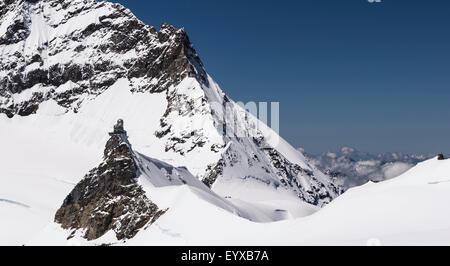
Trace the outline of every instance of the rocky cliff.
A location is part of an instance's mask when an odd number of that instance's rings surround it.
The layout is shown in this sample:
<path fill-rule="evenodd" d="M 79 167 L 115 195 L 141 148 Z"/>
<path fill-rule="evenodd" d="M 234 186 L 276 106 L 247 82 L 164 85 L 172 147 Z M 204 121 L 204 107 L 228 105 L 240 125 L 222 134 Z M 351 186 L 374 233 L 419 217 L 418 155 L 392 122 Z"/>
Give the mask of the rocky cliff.
<path fill-rule="evenodd" d="M 134 84 L 136 91 L 160 92 L 168 89 L 171 85 L 175 85 L 188 76 L 194 77 L 206 82 L 206 73 L 184 29 L 178 30 L 167 24 L 163 24 L 159 31 L 138 21 L 129 10 L 120 5 L 92 0 L 77 0 L 73 1 L 63 0 L 19 0 L 0 2 L 1 18 L 0 45 L 5 48 L 0 57 L 0 111 L 10 116 L 19 115 L 25 116 L 36 112 L 41 102 L 54 98 L 60 105 L 74 111 L 86 95 L 99 95 L 120 78 L 127 78 Z M 19 100 L 12 96 L 28 90 L 28 97 Z M 57 88 L 70 82 L 76 85 L 63 90 Z"/>
<path fill-rule="evenodd" d="M 105 148 L 103 162 L 89 173 L 73 190 L 67 197 L 55 217 L 55 221 L 65 229 L 73 230 L 71 237 L 80 229 L 87 240 L 98 239 L 110 230 L 114 231 L 118 240 L 130 239 L 136 235 L 140 229 L 151 224 L 165 212 L 160 210 L 157 206 L 148 199 L 142 187 L 137 183 L 138 171 L 131 146 L 124 132 L 117 134 L 112 134 Z"/>

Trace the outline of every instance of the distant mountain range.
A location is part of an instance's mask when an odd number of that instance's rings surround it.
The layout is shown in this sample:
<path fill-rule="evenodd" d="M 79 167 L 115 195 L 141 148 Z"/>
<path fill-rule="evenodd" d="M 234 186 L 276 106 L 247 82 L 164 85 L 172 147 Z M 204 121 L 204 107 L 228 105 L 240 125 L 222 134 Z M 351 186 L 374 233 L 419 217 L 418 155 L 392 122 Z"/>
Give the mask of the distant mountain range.
<path fill-rule="evenodd" d="M 337 183 L 339 183 L 346 189 L 364 184 L 371 180 L 374 181 L 381 181 L 390 179 L 399 176 L 420 162 L 433 157 L 433 155 L 414 155 L 399 153 L 390 153 L 374 154 L 361 152 L 351 147 L 343 147 L 339 152 L 328 152 L 317 155 L 308 154 L 311 163 L 315 165 L 324 172 L 335 178 Z M 303 152 L 302 148 L 298 149 Z"/>

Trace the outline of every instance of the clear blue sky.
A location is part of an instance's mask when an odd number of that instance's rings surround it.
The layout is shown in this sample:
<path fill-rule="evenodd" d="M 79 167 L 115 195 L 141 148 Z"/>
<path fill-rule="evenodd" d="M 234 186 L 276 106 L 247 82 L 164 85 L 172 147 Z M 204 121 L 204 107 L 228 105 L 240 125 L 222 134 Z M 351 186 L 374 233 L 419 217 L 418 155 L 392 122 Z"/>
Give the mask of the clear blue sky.
<path fill-rule="evenodd" d="M 163 22 L 186 29 L 209 73 L 221 86 L 224 91 L 236 101 L 280 101 L 281 121 L 281 135 L 295 146 L 301 146 L 311 153 L 333 150 L 342 145 L 348 145 L 364 151 L 372 152 L 399 151 L 413 153 L 445 152 L 450 154 L 450 0 L 384 0 L 378 4 L 371 4 L 366 0 L 240 0 L 167 0 L 161 1 L 115 0 L 130 9 L 145 23 L 158 27 Z"/>

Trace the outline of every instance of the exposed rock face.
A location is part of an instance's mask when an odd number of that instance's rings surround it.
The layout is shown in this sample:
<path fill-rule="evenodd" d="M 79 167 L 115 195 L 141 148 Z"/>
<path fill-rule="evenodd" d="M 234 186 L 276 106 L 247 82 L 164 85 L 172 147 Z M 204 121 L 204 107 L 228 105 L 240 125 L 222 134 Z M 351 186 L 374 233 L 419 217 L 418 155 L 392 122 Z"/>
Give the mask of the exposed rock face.
<path fill-rule="evenodd" d="M 65 229 L 82 230 L 86 239 L 91 240 L 97 239 L 112 229 L 119 240 L 125 240 L 134 237 L 141 228 L 152 223 L 164 213 L 147 198 L 143 189 L 136 181 L 138 171 L 130 145 L 125 134 L 112 134 L 107 144 L 104 153 L 104 160 L 99 166 L 91 171 L 73 190 L 67 197 L 55 217 L 55 221 Z"/>
<path fill-rule="evenodd" d="M 56 100 L 58 104 L 70 110 L 76 110 L 81 101 L 89 95 L 95 96 L 100 94 L 120 78 L 128 78 L 137 91 L 162 92 L 172 85 L 176 85 L 187 76 L 195 77 L 206 82 L 206 72 L 184 29 L 178 30 L 167 24 L 162 25 L 158 33 L 154 27 L 143 24 L 127 9 L 120 5 L 92 0 L 73 0 L 7 1 L 0 2 L 2 31 L 0 35 L 0 48 L 4 48 L 4 54 L 0 58 L 0 111 L 11 117 L 15 115 L 27 116 L 36 112 L 41 102 L 50 99 Z M 28 90 L 28 96 L 18 100 L 11 96 Z M 57 89 L 65 84 L 72 84 L 64 89 Z"/>
<path fill-rule="evenodd" d="M 274 168 L 277 169 L 277 175 L 282 177 L 280 181 L 282 186 L 290 187 L 296 192 L 298 197 L 304 201 L 314 205 L 322 206 L 332 201 L 333 199 L 333 195 L 339 195 L 344 192 L 341 187 L 332 184 L 326 184 L 319 181 L 311 170 L 306 170 L 296 164 L 292 164 L 282 156 L 274 149 L 267 149 L 266 151 L 267 155 L 271 158 L 271 162 Z M 298 176 L 307 176 L 309 180 L 309 184 L 305 185 Z"/>

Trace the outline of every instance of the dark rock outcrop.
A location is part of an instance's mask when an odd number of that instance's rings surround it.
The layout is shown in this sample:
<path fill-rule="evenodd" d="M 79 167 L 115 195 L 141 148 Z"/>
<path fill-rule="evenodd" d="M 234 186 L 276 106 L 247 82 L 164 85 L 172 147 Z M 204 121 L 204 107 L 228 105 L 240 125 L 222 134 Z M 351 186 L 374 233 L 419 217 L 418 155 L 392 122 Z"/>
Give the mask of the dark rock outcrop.
<path fill-rule="evenodd" d="M 125 134 L 121 133 L 117 134 L 111 133 L 111 137 L 107 143 L 104 153 L 104 161 L 96 168 L 91 171 L 73 190 L 66 198 L 63 204 L 56 214 L 55 221 L 65 229 L 73 230 L 71 237 L 79 230 L 83 230 L 84 238 L 91 240 L 98 239 L 110 230 L 114 231 L 118 240 L 130 239 L 136 235 L 140 229 L 158 219 L 165 211 L 159 210 L 157 206 L 148 199 L 143 189 L 137 182 L 138 167 L 135 162 L 133 152 Z"/>

